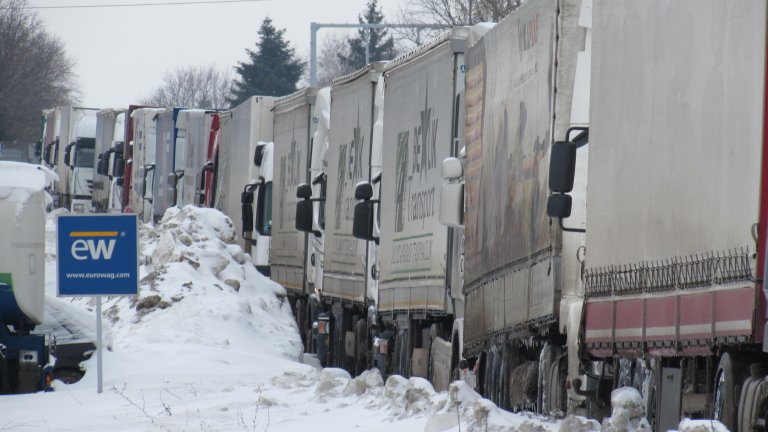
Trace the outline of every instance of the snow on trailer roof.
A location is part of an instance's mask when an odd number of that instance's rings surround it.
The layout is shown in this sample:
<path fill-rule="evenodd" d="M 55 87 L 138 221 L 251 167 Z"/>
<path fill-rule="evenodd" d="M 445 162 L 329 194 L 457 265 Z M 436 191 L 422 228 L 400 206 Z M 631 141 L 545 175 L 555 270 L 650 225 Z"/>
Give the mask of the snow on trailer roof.
<path fill-rule="evenodd" d="M 375 75 L 371 78 L 372 82 L 376 82 L 378 75 L 382 73 L 388 61 L 376 61 L 358 70 L 346 75 L 337 78 L 332 81 L 331 86 L 334 87 L 341 85 L 343 85 L 355 80 L 365 74 L 370 73 Z"/>
<path fill-rule="evenodd" d="M 276 113 L 286 112 L 301 106 L 314 103 L 319 88 L 315 87 L 305 87 L 291 94 L 277 98 L 274 105 L 273 110 Z"/>
<path fill-rule="evenodd" d="M 423 55 L 435 48 L 445 43 L 452 43 L 454 52 L 465 52 L 467 46 L 466 41 L 469 36 L 469 27 L 463 26 L 461 27 L 456 27 L 444 32 L 439 36 L 413 49 L 406 53 L 399 56 L 387 63 L 382 72 L 386 73 L 413 59 Z"/>
<path fill-rule="evenodd" d="M 11 189 L 18 188 L 26 189 L 33 192 L 39 191 L 43 191 L 49 184 L 58 179 L 57 174 L 45 166 L 20 162 L 4 161 L 0 161 L 0 190 L 7 188 Z M 4 195 L 0 191 L 0 196 Z"/>

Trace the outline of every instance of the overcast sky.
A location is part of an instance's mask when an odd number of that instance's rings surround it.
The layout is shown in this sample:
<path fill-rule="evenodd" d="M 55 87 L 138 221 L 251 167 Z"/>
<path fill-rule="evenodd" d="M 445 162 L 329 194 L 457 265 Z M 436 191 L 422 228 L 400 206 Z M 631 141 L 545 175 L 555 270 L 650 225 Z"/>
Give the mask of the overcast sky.
<path fill-rule="evenodd" d="M 309 59 L 310 35 L 310 22 L 356 23 L 358 14 L 364 9 L 367 0 L 267 0 L 254 2 L 188 5 L 78 9 L 37 9 L 48 31 L 60 37 L 66 47 L 67 52 L 76 62 L 75 69 L 82 93 L 81 105 L 95 108 L 124 107 L 147 95 L 161 84 L 164 73 L 180 66 L 216 64 L 222 67 L 230 67 L 246 59 L 246 48 L 254 49 L 260 24 L 266 16 L 271 17 L 276 28 L 286 28 L 286 38 L 303 58 Z M 32 6 L 50 6 L 173 2 L 182 0 L 29 0 Z M 379 0 L 385 16 L 394 18 L 400 4 L 406 4 L 407 0 Z M 324 29 L 318 33 L 318 41 L 334 30 Z"/>

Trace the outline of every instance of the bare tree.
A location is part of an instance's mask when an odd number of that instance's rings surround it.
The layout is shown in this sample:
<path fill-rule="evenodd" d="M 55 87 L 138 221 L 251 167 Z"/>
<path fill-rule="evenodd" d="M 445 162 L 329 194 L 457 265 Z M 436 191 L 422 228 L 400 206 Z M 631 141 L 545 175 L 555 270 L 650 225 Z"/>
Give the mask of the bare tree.
<path fill-rule="evenodd" d="M 63 43 L 56 37 L 46 32 L 36 12 L 29 8 L 28 0 L 0 0 L 0 140 L 20 146 L 24 146 L 40 139 L 40 129 L 42 110 L 58 105 L 74 104 L 78 97 L 78 93 L 73 72 L 74 62 L 66 55 Z"/>
<path fill-rule="evenodd" d="M 332 80 L 339 77 L 352 72 L 352 68 L 345 65 L 338 59 L 338 54 L 349 55 L 349 44 L 346 37 L 337 33 L 333 33 L 326 37 L 322 40 L 318 57 L 318 66 L 317 85 L 322 87 L 330 84 Z"/>
<path fill-rule="evenodd" d="M 227 99 L 230 95 L 230 91 L 232 84 L 232 76 L 227 68 L 217 68 L 214 64 L 206 66 L 192 66 L 180 67 L 175 70 L 164 75 L 163 84 L 149 95 L 141 100 L 141 104 L 163 107 L 178 107 L 208 109 L 226 108 L 229 104 Z"/>
<path fill-rule="evenodd" d="M 481 22 L 497 22 L 513 11 L 522 4 L 523 0 L 411 0 L 399 13 L 399 22 L 419 24 L 434 23 L 452 26 L 471 25 Z M 418 42 L 434 35 L 435 31 L 429 31 L 418 33 L 414 30 L 399 30 L 403 38 Z"/>

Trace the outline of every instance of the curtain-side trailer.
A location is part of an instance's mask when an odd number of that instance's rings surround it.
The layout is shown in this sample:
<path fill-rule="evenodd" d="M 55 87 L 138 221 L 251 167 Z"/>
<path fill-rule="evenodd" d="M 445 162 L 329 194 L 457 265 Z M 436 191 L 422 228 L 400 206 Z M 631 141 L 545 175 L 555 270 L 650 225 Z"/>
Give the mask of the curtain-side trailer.
<path fill-rule="evenodd" d="M 766 114 L 766 3 L 760 0 L 735 2 L 714 0 L 671 2 L 595 1 L 588 176 L 586 243 L 584 270 L 585 299 L 582 356 L 588 398 L 598 408 L 607 404 L 611 388 L 628 385 L 643 389 L 647 416 L 657 431 L 675 427 L 682 417 L 716 418 L 733 431 L 761 430 L 768 419 L 765 294 L 763 284 L 765 259 L 768 181 L 765 122 Z"/>
<path fill-rule="evenodd" d="M 307 348 L 309 324 L 313 321 L 309 310 L 309 285 L 306 281 L 305 274 L 308 240 L 304 233 L 296 230 L 296 190 L 300 183 L 310 183 L 309 164 L 313 136 L 320 120 L 313 116 L 317 90 L 313 88 L 305 88 L 290 95 L 277 99 L 274 108 L 274 145 L 273 149 L 274 169 L 272 193 L 272 213 L 270 278 L 286 288 L 302 339 Z"/>
<path fill-rule="evenodd" d="M 573 258 L 584 241 L 582 235 L 565 236 L 551 224 L 546 211 L 548 162 L 553 140 L 563 138 L 580 119 L 573 115 L 575 94 L 580 91 L 576 85 L 578 64 L 588 62 L 588 25 L 589 3 L 578 0 L 546 0 L 526 3 L 491 29 L 466 50 L 464 158 L 463 167 L 456 158 L 445 162 L 443 173 L 452 189 L 464 181 L 464 192 L 442 194 L 441 211 L 453 225 L 463 225 L 463 263 L 463 292 L 466 298 L 463 334 L 463 354 L 478 373 L 478 385 L 480 392 L 504 408 L 536 410 L 540 412 L 566 412 L 567 338 L 578 340 L 580 309 L 579 263 Z"/>

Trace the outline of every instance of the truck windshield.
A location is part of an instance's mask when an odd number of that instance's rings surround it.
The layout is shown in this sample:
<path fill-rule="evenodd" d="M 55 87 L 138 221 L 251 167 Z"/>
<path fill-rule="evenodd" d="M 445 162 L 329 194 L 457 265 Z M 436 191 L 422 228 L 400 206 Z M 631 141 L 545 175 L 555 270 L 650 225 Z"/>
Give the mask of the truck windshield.
<path fill-rule="evenodd" d="M 75 166 L 85 168 L 93 168 L 94 164 L 94 149 L 86 148 L 84 149 L 80 149 L 76 152 L 75 161 Z"/>

